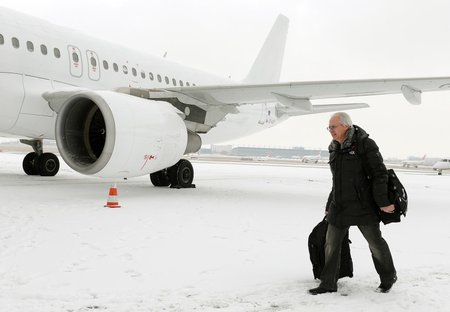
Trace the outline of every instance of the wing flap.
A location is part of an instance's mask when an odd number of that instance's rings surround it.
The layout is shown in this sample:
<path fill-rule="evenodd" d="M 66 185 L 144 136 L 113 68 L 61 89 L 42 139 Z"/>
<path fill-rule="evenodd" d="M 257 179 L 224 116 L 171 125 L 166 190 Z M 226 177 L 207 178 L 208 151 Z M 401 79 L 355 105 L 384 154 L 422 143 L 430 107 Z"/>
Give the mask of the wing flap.
<path fill-rule="evenodd" d="M 321 113 L 342 111 L 356 109 L 364 108 L 368 108 L 370 106 L 365 103 L 348 103 L 344 104 L 340 103 L 341 104 L 332 104 L 312 105 L 311 111 L 307 111 L 300 109 L 296 109 L 292 107 L 277 107 L 277 112 L 280 114 L 285 114 L 289 116 L 297 116 L 304 115 Z"/>

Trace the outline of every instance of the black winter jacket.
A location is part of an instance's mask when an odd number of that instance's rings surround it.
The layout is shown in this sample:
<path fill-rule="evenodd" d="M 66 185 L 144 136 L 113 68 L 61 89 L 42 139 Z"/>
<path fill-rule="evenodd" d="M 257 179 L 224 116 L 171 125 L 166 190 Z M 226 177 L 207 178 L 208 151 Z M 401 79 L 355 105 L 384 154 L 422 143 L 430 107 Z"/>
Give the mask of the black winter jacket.
<path fill-rule="evenodd" d="M 365 225 L 379 223 L 379 217 L 378 210 L 382 207 L 390 205 L 387 195 L 387 171 L 377 145 L 364 130 L 355 125 L 348 130 L 346 138 L 342 145 L 333 140 L 330 145 L 329 149 L 330 155 L 329 162 L 333 178 L 333 186 L 326 207 L 327 213 L 327 219 L 329 223 L 338 227 L 343 227 L 353 225 Z"/>

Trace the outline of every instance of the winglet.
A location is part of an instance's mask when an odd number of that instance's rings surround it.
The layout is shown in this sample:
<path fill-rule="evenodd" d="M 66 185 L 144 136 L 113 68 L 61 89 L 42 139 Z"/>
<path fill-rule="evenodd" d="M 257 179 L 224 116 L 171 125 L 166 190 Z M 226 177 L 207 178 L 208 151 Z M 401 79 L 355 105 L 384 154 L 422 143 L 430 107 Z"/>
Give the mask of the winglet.
<path fill-rule="evenodd" d="M 251 69 L 247 76 L 242 82 L 246 84 L 262 84 L 278 82 L 280 78 L 281 70 L 288 30 L 289 20 L 286 16 L 280 14 L 277 18 L 259 53 L 253 64 Z"/>

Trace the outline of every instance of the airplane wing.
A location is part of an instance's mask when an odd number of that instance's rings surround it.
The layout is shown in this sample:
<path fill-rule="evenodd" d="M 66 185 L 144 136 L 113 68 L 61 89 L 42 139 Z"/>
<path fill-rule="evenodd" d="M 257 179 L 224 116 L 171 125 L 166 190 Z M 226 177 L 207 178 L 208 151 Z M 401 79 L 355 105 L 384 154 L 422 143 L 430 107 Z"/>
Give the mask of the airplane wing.
<path fill-rule="evenodd" d="M 450 77 L 426 78 L 388 79 L 322 81 L 312 82 L 295 82 L 264 84 L 238 84 L 207 86 L 179 87 L 159 89 L 119 88 L 116 91 L 144 98 L 164 100 L 169 101 L 183 113 L 188 106 L 190 113 L 200 109 L 202 114 L 206 116 L 201 127 L 195 129 L 196 132 L 206 132 L 228 113 L 238 113 L 238 106 L 250 104 L 274 102 L 278 103 L 277 112 L 291 116 L 303 115 L 368 107 L 365 103 L 314 105 L 310 100 L 394 94 L 402 94 L 409 103 L 416 105 L 421 104 L 421 93 L 427 91 L 441 91 L 450 89 Z M 206 131 L 200 129 L 203 125 L 207 127 Z M 186 116 L 186 121 L 190 121 L 190 117 Z"/>
<path fill-rule="evenodd" d="M 450 77 L 443 77 L 441 78 L 425 78 L 391 79 L 355 80 L 304 82 L 294 82 L 256 85 L 230 85 L 214 86 L 169 88 L 165 90 L 177 93 L 214 104 L 249 104 L 261 102 L 279 101 L 296 99 L 301 100 L 311 100 L 333 98 L 397 94 L 402 93 L 411 104 L 420 104 L 421 100 L 420 94 L 424 91 L 450 90 Z"/>
<path fill-rule="evenodd" d="M 294 82 L 253 85 L 249 84 L 245 85 L 241 84 L 209 86 L 178 87 L 159 89 L 146 89 L 118 88 L 117 91 L 148 98 L 175 97 L 179 98 L 190 99 L 200 105 L 239 105 L 269 102 L 278 102 L 284 105 L 299 105 L 303 102 L 312 100 L 334 98 L 396 94 L 402 93 L 407 101 L 414 105 L 421 104 L 421 93 L 425 91 L 441 91 L 450 89 L 450 77 L 440 77 L 438 78 L 381 79 L 365 80 L 348 80 L 305 82 Z"/>

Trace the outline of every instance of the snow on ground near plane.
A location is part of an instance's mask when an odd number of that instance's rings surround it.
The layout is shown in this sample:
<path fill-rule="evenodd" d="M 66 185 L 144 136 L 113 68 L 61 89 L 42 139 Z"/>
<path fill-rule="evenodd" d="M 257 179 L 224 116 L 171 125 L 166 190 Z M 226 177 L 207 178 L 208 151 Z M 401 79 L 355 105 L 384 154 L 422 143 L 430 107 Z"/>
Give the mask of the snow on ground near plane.
<path fill-rule="evenodd" d="M 321 220 L 330 185 L 330 173 L 327 167 L 274 166 L 194 162 L 196 189 L 173 189 L 152 187 L 148 177 L 113 181 L 81 176 L 63 164 L 59 175 L 53 178 L 24 176 L 21 169 L 22 155 L 0 154 L 0 310 L 9 312 L 114 311 L 374 311 L 450 311 L 450 253 L 449 204 L 450 176 L 398 171 L 409 193 L 410 203 L 408 216 L 399 224 L 382 226 L 383 234 L 390 245 L 398 272 L 399 280 L 388 295 L 374 292 L 379 283 L 366 243 L 356 228 L 351 229 L 350 237 L 355 277 L 340 280 L 338 293 L 315 296 L 308 295 L 306 290 L 319 284 L 313 278 L 307 247 L 307 237 L 314 225 Z M 120 209 L 104 208 L 110 184 L 114 182 L 118 185 Z"/>

